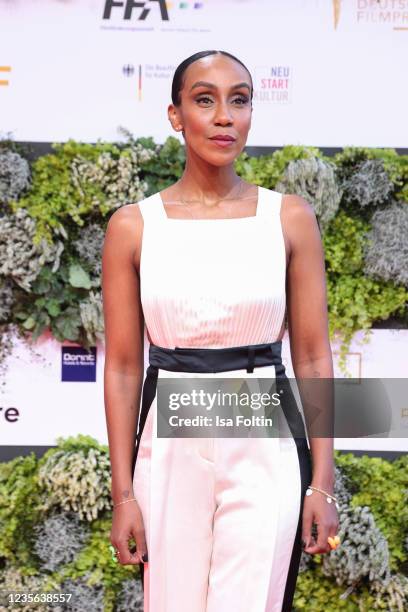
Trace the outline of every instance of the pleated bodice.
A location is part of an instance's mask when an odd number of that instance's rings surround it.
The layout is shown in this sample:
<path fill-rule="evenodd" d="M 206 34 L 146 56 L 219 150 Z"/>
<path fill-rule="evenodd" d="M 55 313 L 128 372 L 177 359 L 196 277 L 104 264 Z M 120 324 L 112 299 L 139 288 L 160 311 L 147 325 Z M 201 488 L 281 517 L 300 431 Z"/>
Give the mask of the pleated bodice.
<path fill-rule="evenodd" d="M 280 216 L 282 194 L 259 186 L 256 216 L 220 219 L 181 219 L 168 217 L 159 192 L 138 202 L 144 221 L 140 267 L 141 300 L 149 342 L 162 347 L 217 348 L 274 342 L 278 337 L 285 313 L 286 297 L 285 293 L 286 255 Z"/>

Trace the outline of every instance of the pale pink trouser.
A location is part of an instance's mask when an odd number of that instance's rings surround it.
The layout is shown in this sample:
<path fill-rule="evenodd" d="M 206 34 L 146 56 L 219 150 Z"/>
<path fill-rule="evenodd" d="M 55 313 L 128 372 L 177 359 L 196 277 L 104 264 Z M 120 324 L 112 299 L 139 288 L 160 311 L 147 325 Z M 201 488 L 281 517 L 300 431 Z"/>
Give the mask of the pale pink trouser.
<path fill-rule="evenodd" d="M 143 431 L 134 473 L 134 491 L 142 512 L 145 528 L 149 560 L 144 566 L 144 612 L 281 612 L 291 554 L 299 517 L 301 484 L 298 455 L 293 438 L 157 438 L 156 396 L 151 406 Z M 251 375 L 246 370 L 223 372 L 222 376 L 256 377 L 261 375 L 275 377 L 274 366 L 256 368 Z M 159 376 L 200 376 L 195 374 L 159 370 Z"/>

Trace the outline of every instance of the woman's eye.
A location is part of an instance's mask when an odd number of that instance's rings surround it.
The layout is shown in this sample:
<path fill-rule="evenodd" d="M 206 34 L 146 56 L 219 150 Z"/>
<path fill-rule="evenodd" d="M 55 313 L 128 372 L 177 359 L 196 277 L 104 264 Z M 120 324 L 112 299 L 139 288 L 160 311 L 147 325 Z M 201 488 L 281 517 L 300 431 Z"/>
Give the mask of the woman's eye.
<path fill-rule="evenodd" d="M 207 100 L 211 101 L 211 99 L 210 98 L 205 96 L 205 97 L 198 98 L 197 101 L 198 102 L 205 101 L 209 101 Z"/>
<path fill-rule="evenodd" d="M 240 97 L 235 99 L 235 102 L 238 101 L 242 102 L 242 104 L 245 104 L 250 100 L 246 97 Z"/>
<path fill-rule="evenodd" d="M 234 103 L 237 102 L 237 101 L 241 103 L 238 105 L 243 105 L 247 103 L 249 99 L 246 97 L 238 97 L 233 100 Z M 203 102 L 212 101 L 210 97 L 205 96 L 200 98 L 199 98 L 195 101 L 199 102 Z"/>

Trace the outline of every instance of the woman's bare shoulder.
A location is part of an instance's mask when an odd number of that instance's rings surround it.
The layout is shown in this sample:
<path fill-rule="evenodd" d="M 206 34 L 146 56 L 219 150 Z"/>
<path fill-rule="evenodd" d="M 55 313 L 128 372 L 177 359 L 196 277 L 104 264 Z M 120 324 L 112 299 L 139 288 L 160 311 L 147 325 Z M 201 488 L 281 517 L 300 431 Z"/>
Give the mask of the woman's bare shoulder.
<path fill-rule="evenodd" d="M 138 203 L 132 203 L 121 206 L 113 212 L 108 221 L 106 233 L 113 236 L 126 239 L 127 236 L 134 236 L 136 231 L 137 232 L 143 229 L 143 217 Z"/>
<path fill-rule="evenodd" d="M 139 203 L 133 203 L 124 205 L 114 211 L 109 219 L 109 224 L 126 228 L 129 224 L 133 224 L 136 220 L 143 220 L 142 214 L 140 208 Z"/>
<path fill-rule="evenodd" d="M 143 230 L 143 217 L 138 203 L 130 203 L 122 206 L 114 211 L 110 217 L 107 226 L 105 236 L 105 242 L 109 242 L 113 244 L 116 250 L 126 251 L 131 258 L 137 263 L 139 259 L 140 247 Z"/>
<path fill-rule="evenodd" d="M 287 239 L 290 252 L 292 252 L 295 247 L 299 248 L 309 236 L 315 240 L 319 237 L 320 238 L 316 215 L 312 206 L 304 197 L 294 194 L 284 194 L 282 199 L 281 214 L 282 225 Z"/>
<path fill-rule="evenodd" d="M 282 201 L 282 215 L 294 222 L 301 222 L 311 218 L 316 217 L 312 206 L 304 197 L 294 194 L 283 194 Z"/>

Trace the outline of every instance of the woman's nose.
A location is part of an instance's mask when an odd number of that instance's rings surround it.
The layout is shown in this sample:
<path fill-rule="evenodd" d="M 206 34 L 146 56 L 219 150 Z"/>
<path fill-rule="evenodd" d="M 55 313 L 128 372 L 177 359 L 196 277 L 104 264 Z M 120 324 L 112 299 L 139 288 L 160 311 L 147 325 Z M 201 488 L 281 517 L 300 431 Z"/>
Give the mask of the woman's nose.
<path fill-rule="evenodd" d="M 227 102 L 223 104 L 219 104 L 217 107 L 215 115 L 215 122 L 218 123 L 231 123 L 232 121 L 232 116 L 229 110 Z"/>

